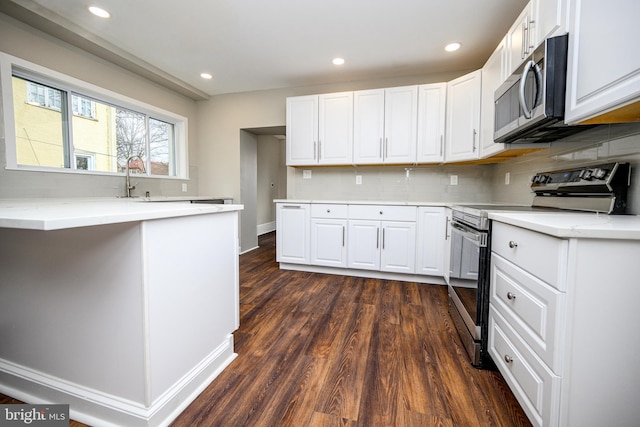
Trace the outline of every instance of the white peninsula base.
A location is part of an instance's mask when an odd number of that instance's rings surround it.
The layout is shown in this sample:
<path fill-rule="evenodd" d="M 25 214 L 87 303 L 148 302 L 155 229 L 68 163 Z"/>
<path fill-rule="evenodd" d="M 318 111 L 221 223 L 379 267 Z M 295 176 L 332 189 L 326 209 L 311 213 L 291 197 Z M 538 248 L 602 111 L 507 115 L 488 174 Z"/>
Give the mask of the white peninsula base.
<path fill-rule="evenodd" d="M 46 231 L 0 227 L 0 392 L 29 403 L 69 403 L 71 418 L 92 425 L 160 426 L 169 424 L 235 357 L 232 332 L 239 327 L 238 216 L 235 210 Z"/>

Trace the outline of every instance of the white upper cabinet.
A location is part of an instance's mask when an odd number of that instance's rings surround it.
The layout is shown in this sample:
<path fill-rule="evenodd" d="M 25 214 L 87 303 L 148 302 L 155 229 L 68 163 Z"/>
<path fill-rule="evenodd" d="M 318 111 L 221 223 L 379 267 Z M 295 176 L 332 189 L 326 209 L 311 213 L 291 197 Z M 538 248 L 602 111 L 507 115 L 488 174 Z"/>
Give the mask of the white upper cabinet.
<path fill-rule="evenodd" d="M 406 87 L 401 87 L 385 89 L 385 134 L 384 163 L 415 163 L 417 134 L 418 86 L 408 86 Z"/>
<path fill-rule="evenodd" d="M 417 162 L 420 163 L 443 162 L 444 158 L 444 146 L 446 94 L 446 83 L 420 85 L 418 88 L 418 107 Z"/>
<path fill-rule="evenodd" d="M 354 94 L 354 164 L 379 164 L 383 162 L 384 126 L 384 89 L 376 89 L 374 90 L 356 91 Z"/>
<path fill-rule="evenodd" d="M 524 60 L 533 50 L 534 40 L 530 38 L 531 12 L 531 3 L 528 3 L 507 33 L 507 46 L 508 52 L 507 57 L 508 71 L 508 75 L 512 74 L 524 61 Z"/>
<path fill-rule="evenodd" d="M 478 70 L 451 81 L 447 84 L 446 131 L 446 154 L 445 158 L 447 162 L 477 159 L 479 155 L 478 143 L 480 124 L 480 107 L 482 71 Z"/>
<path fill-rule="evenodd" d="M 327 165 L 348 164 L 352 164 L 353 136 L 353 92 L 342 92 L 329 94 L 319 95 L 319 125 L 318 148 L 318 164 Z"/>
<path fill-rule="evenodd" d="M 531 7 L 530 37 L 534 42 L 534 49 L 539 45 L 547 38 L 564 33 L 566 28 L 567 10 L 567 0 L 532 0 Z"/>
<path fill-rule="evenodd" d="M 287 165 L 293 166 L 302 165 L 335 165 L 352 163 L 353 131 L 353 92 L 348 92 L 330 94 L 294 97 L 287 98 L 287 139 L 286 143 L 287 151 Z"/>
<path fill-rule="evenodd" d="M 578 123 L 618 108 L 640 99 L 640 56 L 637 44 L 640 39 L 640 27 L 637 22 L 640 15 L 640 1 L 618 0 L 605 1 L 597 0 L 572 0 L 570 8 L 569 48 L 565 122 L 570 123 Z M 618 116 L 625 111 L 618 110 L 602 121 L 624 121 L 624 116 Z M 637 117 L 638 104 L 628 112 Z"/>
<path fill-rule="evenodd" d="M 286 124 L 287 128 L 286 147 L 287 165 L 309 165 L 317 163 L 318 114 L 318 95 L 293 97 L 286 99 Z"/>
<path fill-rule="evenodd" d="M 494 94 L 496 89 L 506 80 L 507 74 L 507 69 L 506 65 L 507 59 L 506 43 L 507 41 L 505 37 L 487 61 L 482 69 L 481 111 L 480 152 L 480 157 L 486 157 L 506 149 L 505 144 L 494 143 L 494 130 L 495 126 L 494 122 L 495 108 Z"/>
<path fill-rule="evenodd" d="M 385 89 L 358 91 L 354 93 L 354 164 L 391 164 L 414 163 L 416 154 L 417 128 L 418 86 L 409 86 Z"/>

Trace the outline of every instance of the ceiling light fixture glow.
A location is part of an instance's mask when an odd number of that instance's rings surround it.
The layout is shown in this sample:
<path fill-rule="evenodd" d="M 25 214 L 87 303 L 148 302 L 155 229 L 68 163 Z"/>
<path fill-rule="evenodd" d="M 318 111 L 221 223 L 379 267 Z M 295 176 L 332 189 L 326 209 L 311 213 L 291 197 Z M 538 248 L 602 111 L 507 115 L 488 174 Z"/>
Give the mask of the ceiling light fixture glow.
<path fill-rule="evenodd" d="M 461 44 L 457 42 L 453 42 L 455 43 L 451 43 L 446 46 L 445 47 L 445 51 L 450 52 L 452 52 L 458 50 L 461 46 Z"/>
<path fill-rule="evenodd" d="M 333 64 L 336 65 L 343 65 L 345 62 L 346 61 L 342 58 L 334 58 L 332 61 Z"/>
<path fill-rule="evenodd" d="M 109 12 L 99 7 L 95 6 L 91 6 L 88 8 L 90 12 L 96 16 L 103 18 L 108 18 L 111 16 Z"/>
<path fill-rule="evenodd" d="M 204 79 L 208 79 L 206 80 L 212 79 L 212 75 L 208 73 L 204 73 L 204 72 L 200 74 L 200 77 Z"/>

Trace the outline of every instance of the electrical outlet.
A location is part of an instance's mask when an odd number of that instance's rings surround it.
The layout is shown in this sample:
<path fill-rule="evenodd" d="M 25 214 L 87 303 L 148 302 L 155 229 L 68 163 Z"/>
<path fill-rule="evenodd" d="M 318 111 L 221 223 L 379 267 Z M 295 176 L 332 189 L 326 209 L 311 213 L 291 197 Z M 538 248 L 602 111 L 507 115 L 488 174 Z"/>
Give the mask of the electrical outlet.
<path fill-rule="evenodd" d="M 303 170 L 303 179 L 311 179 L 312 177 L 312 171 L 310 170 Z"/>
<path fill-rule="evenodd" d="M 182 183 L 182 192 L 186 192 L 188 191 L 188 187 L 186 183 Z"/>
<path fill-rule="evenodd" d="M 458 176 L 456 175 L 451 175 L 450 178 L 450 185 L 458 185 Z"/>
<path fill-rule="evenodd" d="M 360 175 L 356 175 L 356 182 L 355 180 L 356 185 L 361 185 L 362 183 L 362 176 Z"/>
<path fill-rule="evenodd" d="M 510 172 L 506 172 L 505 175 L 505 185 L 509 185 L 510 183 Z"/>

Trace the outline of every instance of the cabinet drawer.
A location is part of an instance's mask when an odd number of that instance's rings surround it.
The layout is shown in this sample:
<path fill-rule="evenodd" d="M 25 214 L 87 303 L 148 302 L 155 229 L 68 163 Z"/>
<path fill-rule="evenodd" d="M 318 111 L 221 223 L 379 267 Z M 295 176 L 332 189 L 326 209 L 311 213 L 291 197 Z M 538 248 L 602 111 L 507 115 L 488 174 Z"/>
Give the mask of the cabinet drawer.
<path fill-rule="evenodd" d="M 349 219 L 378 220 L 405 221 L 417 221 L 417 208 L 413 206 L 377 205 L 349 205 Z"/>
<path fill-rule="evenodd" d="M 556 238 L 548 235 L 493 221 L 492 236 L 492 250 L 509 261 L 520 267 L 554 287 L 563 291 L 566 291 L 566 276 L 568 241 Z"/>
<path fill-rule="evenodd" d="M 342 219 L 346 219 L 348 216 L 348 205 L 340 204 L 311 204 L 311 216 L 315 218 Z"/>
<path fill-rule="evenodd" d="M 559 402 L 558 396 L 561 379 L 546 368 L 542 362 L 534 356 L 513 330 L 493 307 L 490 307 L 489 318 L 489 351 L 494 361 L 534 426 L 542 426 L 557 425 Z"/>
<path fill-rule="evenodd" d="M 560 372 L 561 357 L 557 347 L 563 342 L 564 333 L 563 320 L 565 305 L 565 294 L 553 288 L 496 254 L 492 252 L 490 283 L 490 302 L 507 320 L 512 328 L 520 335 L 540 358 L 556 373 Z"/>

